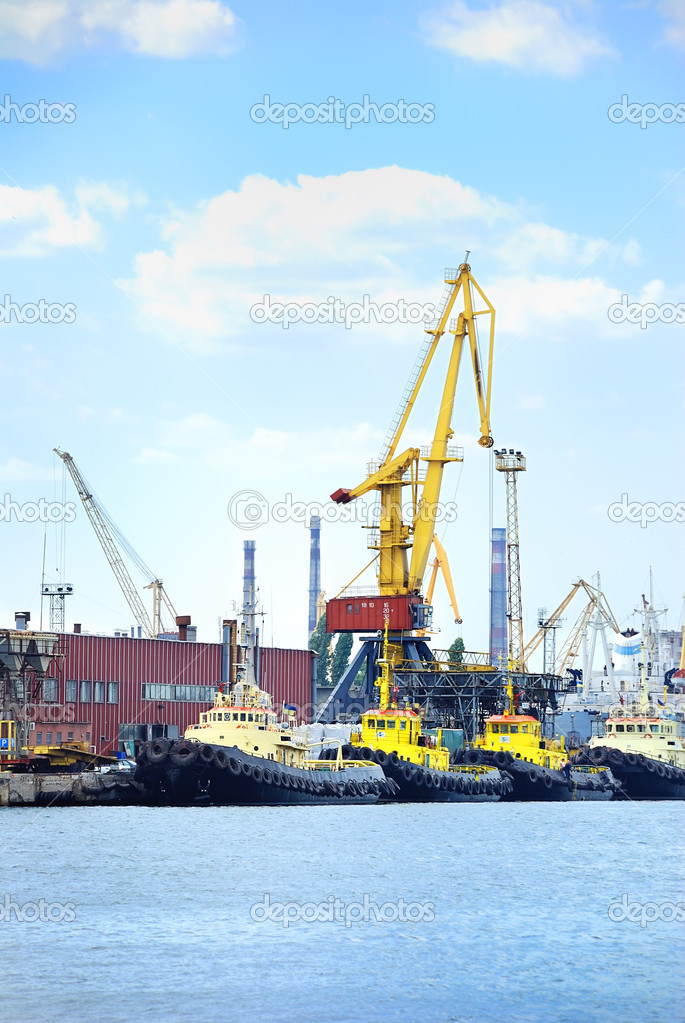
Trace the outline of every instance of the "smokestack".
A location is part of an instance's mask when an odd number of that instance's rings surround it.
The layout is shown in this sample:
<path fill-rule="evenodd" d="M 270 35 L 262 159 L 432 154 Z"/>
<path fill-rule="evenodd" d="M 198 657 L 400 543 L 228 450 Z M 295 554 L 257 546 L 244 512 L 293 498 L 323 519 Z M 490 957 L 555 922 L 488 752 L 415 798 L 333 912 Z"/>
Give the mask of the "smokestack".
<path fill-rule="evenodd" d="M 253 540 L 245 540 L 243 544 L 244 548 L 243 607 L 251 611 L 255 601 L 255 552 L 256 542 Z"/>
<path fill-rule="evenodd" d="M 507 614 L 506 553 L 506 528 L 493 528 L 491 542 L 491 577 L 490 600 L 490 656 L 492 665 L 500 665 L 499 657 L 502 656 L 502 666 L 506 668 L 506 662 L 508 649 Z"/>
<path fill-rule="evenodd" d="M 15 620 L 15 629 L 18 631 L 23 631 L 27 630 L 27 625 L 30 620 L 30 613 L 25 611 L 19 611 L 14 614 Z"/>
<path fill-rule="evenodd" d="M 317 626 L 317 603 L 321 589 L 320 560 L 320 532 L 321 520 L 319 515 L 311 515 L 309 528 L 310 532 L 310 560 L 309 583 L 308 628 L 309 638 Z"/>
<path fill-rule="evenodd" d="M 178 627 L 178 639 L 182 642 L 187 642 L 188 634 L 188 627 L 191 623 L 191 616 L 186 615 L 184 616 L 177 616 L 175 619 L 176 626 Z"/>

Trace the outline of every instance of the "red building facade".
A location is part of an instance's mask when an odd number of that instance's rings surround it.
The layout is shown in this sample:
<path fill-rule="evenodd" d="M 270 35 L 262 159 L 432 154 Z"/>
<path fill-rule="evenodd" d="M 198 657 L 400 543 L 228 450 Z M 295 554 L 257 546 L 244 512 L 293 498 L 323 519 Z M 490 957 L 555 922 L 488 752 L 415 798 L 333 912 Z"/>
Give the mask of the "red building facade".
<path fill-rule="evenodd" d="M 86 741 L 100 753 L 123 752 L 133 755 L 139 742 L 159 736 L 179 737 L 213 701 L 213 694 L 222 678 L 222 660 L 228 652 L 221 643 L 205 643 L 95 636 L 84 634 L 63 634 L 58 637 L 58 653 L 42 685 L 41 701 L 32 706 L 31 745 L 48 745 L 71 741 Z M 277 710 L 285 703 L 295 705 L 299 722 L 312 720 L 314 656 L 311 651 L 261 648 L 258 657 L 259 682 L 273 697 Z"/>

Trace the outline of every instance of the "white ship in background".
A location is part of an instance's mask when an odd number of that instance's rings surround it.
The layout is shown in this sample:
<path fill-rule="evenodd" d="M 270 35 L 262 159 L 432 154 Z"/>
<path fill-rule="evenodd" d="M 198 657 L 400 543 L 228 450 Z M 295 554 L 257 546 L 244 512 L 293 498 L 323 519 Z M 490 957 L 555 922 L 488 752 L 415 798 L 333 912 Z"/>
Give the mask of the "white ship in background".
<path fill-rule="evenodd" d="M 683 669 L 682 632 L 660 628 L 660 620 L 667 609 L 654 603 L 652 572 L 650 568 L 650 598 L 642 594 L 641 605 L 634 610 L 640 619 L 637 627 L 618 631 L 616 620 L 604 600 L 600 599 L 581 632 L 576 667 L 568 667 L 564 674 L 569 687 L 559 701 L 559 713 L 555 715 L 554 732 L 574 733 L 577 740 L 585 740 L 592 735 L 601 734 L 603 720 L 611 713 L 619 712 L 622 707 L 638 702 L 642 688 L 642 666 L 644 657 L 647 690 L 655 706 L 664 706 L 664 696 L 677 721 L 682 724 L 685 714 L 685 673 Z M 597 592 L 601 595 L 600 581 L 597 576 Z"/>

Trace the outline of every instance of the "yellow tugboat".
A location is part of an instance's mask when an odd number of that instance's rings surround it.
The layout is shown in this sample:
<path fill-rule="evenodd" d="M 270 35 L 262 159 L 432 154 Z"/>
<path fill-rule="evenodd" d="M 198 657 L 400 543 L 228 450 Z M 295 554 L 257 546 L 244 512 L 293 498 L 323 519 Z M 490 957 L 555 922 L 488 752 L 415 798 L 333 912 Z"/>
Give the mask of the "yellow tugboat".
<path fill-rule="evenodd" d="M 466 765 L 450 766 L 450 752 L 442 743 L 442 731 L 438 730 L 437 738 L 423 734 L 420 714 L 408 707 L 400 707 L 390 695 L 392 666 L 388 651 L 388 624 L 386 620 L 384 635 L 383 657 L 378 662 L 381 672 L 376 684 L 379 690 L 379 707 L 361 714 L 361 731 L 358 736 L 362 748 L 343 747 L 343 753 L 350 757 L 374 761 L 381 766 L 387 779 L 399 785 L 399 792 L 393 798 L 399 801 L 497 801 L 511 790 L 511 779 L 493 766 Z"/>
<path fill-rule="evenodd" d="M 503 713 L 489 716 L 485 722 L 485 733 L 475 740 L 472 747 L 463 753 L 463 763 L 473 765 L 490 764 L 509 773 L 513 780 L 513 787 L 505 798 L 512 800 L 541 800 L 554 801 L 611 799 L 619 787 L 609 770 L 589 765 L 571 765 L 563 740 L 546 740 L 542 738 L 540 722 L 536 717 L 516 713 L 512 680 L 509 676 L 507 687 L 507 705 Z"/>
<path fill-rule="evenodd" d="M 685 799 L 685 742 L 679 732 L 675 715 L 667 709 L 667 693 L 664 689 L 663 708 L 651 702 L 646 675 L 646 653 L 643 645 L 642 650 L 641 687 L 639 700 L 635 706 L 622 708 L 606 720 L 604 737 L 593 737 L 585 749 L 575 758 L 576 762 L 597 765 L 607 765 L 620 781 L 626 798 L 635 799 Z"/>

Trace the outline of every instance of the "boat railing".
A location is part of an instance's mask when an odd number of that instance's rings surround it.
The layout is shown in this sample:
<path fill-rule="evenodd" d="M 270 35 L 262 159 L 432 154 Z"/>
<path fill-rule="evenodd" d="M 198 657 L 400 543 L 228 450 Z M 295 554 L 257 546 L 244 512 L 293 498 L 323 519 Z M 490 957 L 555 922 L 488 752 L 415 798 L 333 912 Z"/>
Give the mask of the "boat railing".
<path fill-rule="evenodd" d="M 318 770 L 334 772 L 344 769 L 375 766 L 375 762 L 367 760 L 346 760 L 342 761 L 320 760 L 308 760 L 307 765 L 310 769 L 313 765 Z"/>

